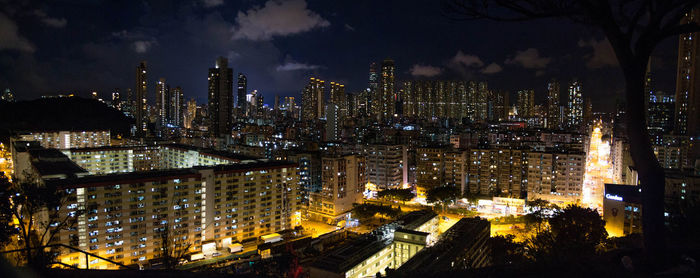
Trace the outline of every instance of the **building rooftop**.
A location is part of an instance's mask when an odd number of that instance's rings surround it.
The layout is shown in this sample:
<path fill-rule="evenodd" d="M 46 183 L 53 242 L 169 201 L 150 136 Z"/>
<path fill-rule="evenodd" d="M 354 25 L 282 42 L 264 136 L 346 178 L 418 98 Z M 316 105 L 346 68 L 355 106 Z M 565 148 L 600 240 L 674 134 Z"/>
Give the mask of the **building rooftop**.
<path fill-rule="evenodd" d="M 88 172 L 69 159 L 65 154 L 56 149 L 34 148 L 27 150 L 31 158 L 31 163 L 41 177 L 45 177 L 61 175 L 64 177 L 69 177 L 88 173 Z"/>
<path fill-rule="evenodd" d="M 450 268 L 451 262 L 456 258 L 464 255 L 465 251 L 473 245 L 478 244 L 478 235 L 481 233 L 487 233 L 484 238 L 488 238 L 490 231 L 490 224 L 487 220 L 476 217 L 477 218 L 462 218 L 443 234 L 435 245 L 422 250 L 397 269 L 398 277 L 418 273 L 430 274 L 439 271 L 443 271 Z"/>
<path fill-rule="evenodd" d="M 394 222 L 398 224 L 404 229 L 414 230 L 427 222 L 437 216 L 437 214 L 431 210 L 422 210 L 418 211 L 414 211 L 407 214 L 401 217 Z"/>
<path fill-rule="evenodd" d="M 328 255 L 324 256 L 313 263 L 312 266 L 321 269 L 327 270 L 336 273 L 344 273 L 381 250 L 390 244 L 391 244 L 391 240 L 386 240 L 374 235 L 366 235 L 341 246 L 331 251 Z"/>

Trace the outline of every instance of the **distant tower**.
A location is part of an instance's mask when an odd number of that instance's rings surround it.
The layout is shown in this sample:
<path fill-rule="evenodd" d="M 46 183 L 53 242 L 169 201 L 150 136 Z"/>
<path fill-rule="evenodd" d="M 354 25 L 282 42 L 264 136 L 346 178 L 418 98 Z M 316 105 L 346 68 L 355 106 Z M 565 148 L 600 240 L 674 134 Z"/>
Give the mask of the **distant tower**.
<path fill-rule="evenodd" d="M 136 125 L 136 137 L 144 137 L 147 131 L 147 123 L 148 119 L 147 112 L 147 66 L 146 61 L 142 61 L 136 68 L 136 75 L 135 98 L 134 100 L 135 104 L 133 108 L 133 114 L 135 119 Z"/>
<path fill-rule="evenodd" d="M 522 90 L 518 91 L 518 101 L 517 103 L 518 115 L 521 119 L 530 118 L 534 116 L 534 90 L 529 89 L 527 90 Z"/>
<path fill-rule="evenodd" d="M 683 34 L 679 36 L 678 67 L 676 88 L 675 105 L 675 130 L 677 134 L 684 135 L 697 136 L 698 132 L 700 116 L 698 112 L 700 109 L 700 96 L 698 96 L 700 89 L 700 42 L 700 32 Z M 700 24 L 700 8 L 696 8 L 687 13 L 681 20 L 682 25 L 693 21 Z"/>
<path fill-rule="evenodd" d="M 339 83 L 331 82 L 330 85 L 330 102 L 336 106 L 338 110 L 337 114 L 340 119 L 346 116 L 348 111 L 346 103 L 347 99 L 345 91 L 345 86 Z"/>
<path fill-rule="evenodd" d="M 559 105 L 560 101 L 560 84 L 556 79 L 552 79 L 547 85 L 547 128 L 552 129 L 557 129 L 561 128 L 561 122 Z"/>
<path fill-rule="evenodd" d="M 233 89 L 232 85 L 233 73 L 233 69 L 228 67 L 228 60 L 224 57 L 219 57 L 216 61 L 215 67 L 209 69 L 208 82 L 208 86 L 209 132 L 211 136 L 217 138 L 230 136 L 232 128 Z"/>
<path fill-rule="evenodd" d="M 325 89 L 325 81 L 312 77 L 302 93 L 302 120 L 309 121 L 313 121 L 318 120 L 324 116 L 324 103 L 323 96 Z"/>
<path fill-rule="evenodd" d="M 156 103 L 156 112 L 158 116 L 158 124 L 163 126 L 168 123 L 168 110 L 170 98 L 169 93 L 169 89 L 166 83 L 165 78 L 160 78 L 157 82 L 155 87 Z"/>
<path fill-rule="evenodd" d="M 367 104 L 366 107 L 366 116 L 374 115 L 376 116 L 381 114 L 381 96 L 379 90 L 379 76 L 377 66 L 374 62 L 370 64 L 369 75 L 369 86 L 367 90 L 366 99 Z"/>
<path fill-rule="evenodd" d="M 382 63 L 381 70 L 381 83 L 380 87 L 381 101 L 381 113 L 380 118 L 384 120 L 391 118 L 395 113 L 396 98 L 395 85 L 395 65 L 393 60 L 389 59 L 385 59 Z"/>
<path fill-rule="evenodd" d="M 580 81 L 574 80 L 569 84 L 568 95 L 568 109 L 567 126 L 570 128 L 580 128 L 583 120 L 583 108 L 582 87 Z"/>
<path fill-rule="evenodd" d="M 169 111 L 168 114 L 169 119 L 169 123 L 177 127 L 183 127 L 184 115 L 183 111 L 184 103 L 184 98 L 182 90 L 180 86 L 178 86 L 170 90 L 170 102 L 168 107 Z"/>
<path fill-rule="evenodd" d="M 237 86 L 237 107 L 238 107 L 240 112 L 239 112 L 242 117 L 246 114 L 247 104 L 246 96 L 247 92 L 247 78 L 243 73 L 239 73 L 238 75 Z"/>

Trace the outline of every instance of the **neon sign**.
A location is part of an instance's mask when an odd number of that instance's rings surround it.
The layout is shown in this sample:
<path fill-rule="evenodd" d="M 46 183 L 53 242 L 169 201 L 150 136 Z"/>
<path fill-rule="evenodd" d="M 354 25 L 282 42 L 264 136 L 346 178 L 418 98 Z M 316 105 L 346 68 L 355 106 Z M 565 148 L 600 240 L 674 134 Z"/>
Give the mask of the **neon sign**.
<path fill-rule="evenodd" d="M 607 199 L 619 201 L 623 201 L 623 198 L 621 196 L 610 194 L 605 194 L 605 198 Z"/>

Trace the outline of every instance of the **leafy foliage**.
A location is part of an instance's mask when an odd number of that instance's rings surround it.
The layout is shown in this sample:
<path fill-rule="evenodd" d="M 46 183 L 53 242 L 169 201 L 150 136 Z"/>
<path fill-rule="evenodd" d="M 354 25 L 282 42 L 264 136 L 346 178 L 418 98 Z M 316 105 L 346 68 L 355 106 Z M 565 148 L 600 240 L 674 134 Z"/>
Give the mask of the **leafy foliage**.
<path fill-rule="evenodd" d="M 489 243 L 491 247 L 492 255 L 492 264 L 496 266 L 516 264 L 519 264 L 527 260 L 524 254 L 524 245 L 520 243 L 514 241 L 515 237 L 514 235 L 499 235 L 494 237 L 489 238 Z"/>
<path fill-rule="evenodd" d="M 427 191 L 426 196 L 427 194 L 426 201 L 429 203 L 437 203 L 443 206 L 452 203 L 461 195 L 460 191 L 457 187 L 451 186 L 442 186 L 440 187 L 436 187 L 431 189 Z"/>
<path fill-rule="evenodd" d="M 415 197 L 415 195 L 413 194 L 411 189 L 387 189 L 377 193 L 378 198 L 384 198 L 384 199 L 400 201 L 402 202 L 409 201 Z"/>
<path fill-rule="evenodd" d="M 574 205 L 570 205 L 550 219 L 548 229 L 540 232 L 535 236 L 528 240 L 527 245 L 530 252 L 536 261 L 570 261 L 585 257 L 590 257 L 596 255 L 600 247 L 604 242 L 608 236 L 605 227 L 605 222 L 595 210 Z"/>
<path fill-rule="evenodd" d="M 73 214 L 59 215 L 59 208 L 66 205 L 68 195 L 65 190 L 60 190 L 54 186 L 39 183 L 37 178 L 26 174 L 25 177 L 8 186 L 3 182 L 2 206 L 0 210 L 1 219 L 17 219 L 10 224 L 10 229 L 16 230 L 19 237 L 18 244 L 24 248 L 22 259 L 31 267 L 45 267 L 53 261 L 51 254 L 38 247 L 44 246 L 52 241 L 59 231 L 73 227 L 77 222 L 78 216 L 82 214 L 83 210 L 77 207 Z"/>
<path fill-rule="evenodd" d="M 372 217 L 377 214 L 381 214 L 393 218 L 399 216 L 401 212 L 400 209 L 395 209 L 390 206 L 386 206 L 368 203 L 364 203 L 362 204 L 357 204 L 353 210 L 353 214 L 359 218 L 364 219 Z"/>

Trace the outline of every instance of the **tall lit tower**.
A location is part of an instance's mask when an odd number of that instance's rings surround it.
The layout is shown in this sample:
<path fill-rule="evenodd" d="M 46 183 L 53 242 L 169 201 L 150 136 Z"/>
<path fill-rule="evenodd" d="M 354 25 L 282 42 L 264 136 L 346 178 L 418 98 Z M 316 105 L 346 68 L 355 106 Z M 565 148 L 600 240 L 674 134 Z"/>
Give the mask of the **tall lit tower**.
<path fill-rule="evenodd" d="M 347 99 L 345 91 L 345 86 L 339 83 L 331 82 L 330 85 L 330 103 L 334 104 L 338 108 L 337 114 L 339 118 L 343 118 L 343 117 L 347 116 L 348 112 L 347 103 Z"/>
<path fill-rule="evenodd" d="M 168 111 L 169 118 L 169 122 L 173 125 L 179 127 L 184 126 L 184 115 L 183 111 L 184 105 L 184 98 L 182 90 L 180 86 L 178 86 L 170 90 L 170 105 L 168 106 L 169 112 Z"/>
<path fill-rule="evenodd" d="M 147 64 L 145 60 L 139 63 L 136 69 L 136 79 L 134 107 L 133 107 L 136 126 L 136 136 L 141 137 L 145 136 L 147 129 L 147 122 L 148 118 L 146 108 L 147 110 Z"/>
<path fill-rule="evenodd" d="M 394 61 L 390 59 L 386 59 L 382 62 L 381 69 L 381 112 L 380 119 L 386 119 L 391 118 L 395 113 L 396 100 L 395 83 L 395 68 Z"/>
<path fill-rule="evenodd" d="M 324 116 L 324 101 L 323 96 L 325 88 L 325 82 L 317 78 L 312 77 L 307 85 L 304 89 L 302 93 L 302 119 L 308 121 L 313 121 L 318 120 Z"/>
<path fill-rule="evenodd" d="M 700 98 L 698 95 L 700 88 L 700 47 L 700 32 L 684 34 L 679 36 L 678 67 L 676 88 L 675 107 L 675 130 L 677 134 L 695 136 L 698 134 L 698 128 L 700 115 L 697 113 L 700 108 Z M 694 22 L 700 24 L 700 8 L 695 8 L 685 15 L 680 22 L 683 24 Z"/>
<path fill-rule="evenodd" d="M 381 112 L 381 96 L 379 90 L 379 76 L 376 62 L 372 62 L 370 65 L 369 74 L 369 86 L 366 92 L 367 101 L 366 112 L 368 116 L 373 115 L 378 116 Z"/>
<path fill-rule="evenodd" d="M 518 91 L 518 97 L 517 108 L 518 116 L 521 118 L 530 118 L 534 116 L 534 90 L 528 89 L 530 90 L 522 90 Z"/>
<path fill-rule="evenodd" d="M 239 73 L 238 75 L 237 86 L 237 106 L 239 110 L 240 115 L 245 115 L 247 110 L 247 103 L 246 99 L 247 89 L 247 78 L 243 73 Z"/>
<path fill-rule="evenodd" d="M 169 95 L 169 89 L 167 84 L 165 78 L 160 78 L 157 82 L 155 87 L 156 103 L 156 109 L 158 116 L 158 122 L 160 125 L 164 125 L 168 123 L 168 116 L 170 96 Z"/>
<path fill-rule="evenodd" d="M 559 129 L 561 126 L 561 122 L 559 105 L 560 101 L 560 85 L 559 80 L 553 79 L 548 82 L 547 87 L 547 123 L 546 127 L 550 129 Z"/>
<path fill-rule="evenodd" d="M 581 126 L 583 119 L 583 108 L 582 88 L 581 84 L 578 80 L 574 79 L 569 85 L 568 94 L 568 101 L 567 126 L 570 128 L 578 128 Z"/>
<path fill-rule="evenodd" d="M 233 69 L 228 67 L 228 60 L 224 57 L 219 57 L 216 61 L 215 67 L 209 69 L 208 84 L 209 120 L 209 133 L 214 137 L 223 137 L 230 136 L 232 127 L 233 87 L 232 88 Z"/>

